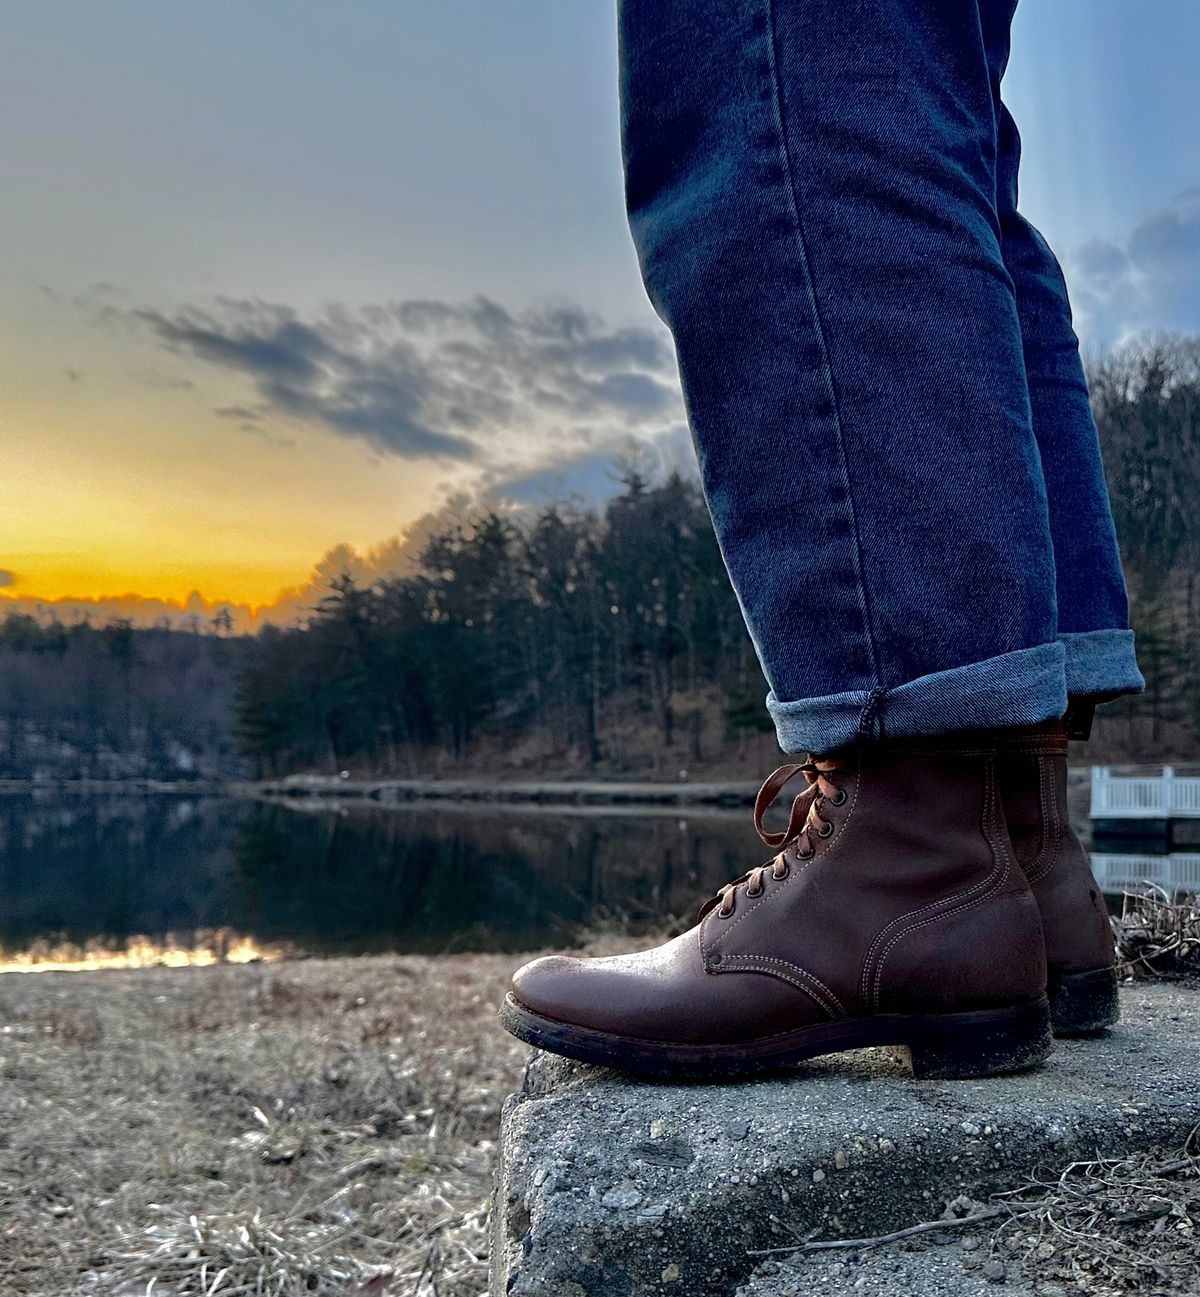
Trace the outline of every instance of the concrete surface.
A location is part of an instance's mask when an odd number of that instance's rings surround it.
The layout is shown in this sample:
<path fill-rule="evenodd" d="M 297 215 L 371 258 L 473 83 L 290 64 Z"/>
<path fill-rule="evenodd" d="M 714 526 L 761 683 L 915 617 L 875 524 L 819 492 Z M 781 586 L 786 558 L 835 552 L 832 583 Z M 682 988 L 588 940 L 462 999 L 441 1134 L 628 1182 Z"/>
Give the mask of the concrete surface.
<path fill-rule="evenodd" d="M 492 1297 L 790 1297 L 809 1291 L 834 1294 L 951 1292 L 960 1297 L 997 1288 L 959 1266 L 957 1285 L 918 1287 L 885 1267 L 879 1288 L 862 1267 L 850 1272 L 838 1254 L 786 1263 L 757 1260 L 749 1254 L 807 1237 L 861 1237 L 938 1217 L 951 1200 L 1013 1186 L 1037 1168 L 1057 1169 L 1073 1159 L 1179 1146 L 1200 1119 L 1200 991 L 1161 983 L 1123 990 L 1123 1024 L 1099 1039 L 1060 1042 L 1049 1063 L 1034 1073 L 972 1081 L 915 1081 L 881 1051 L 863 1051 L 803 1065 L 778 1078 L 739 1084 L 654 1085 L 540 1054 L 532 1060 L 523 1089 L 505 1104 L 493 1218 Z M 953 1262 L 954 1247 L 932 1253 L 939 1266 Z"/>

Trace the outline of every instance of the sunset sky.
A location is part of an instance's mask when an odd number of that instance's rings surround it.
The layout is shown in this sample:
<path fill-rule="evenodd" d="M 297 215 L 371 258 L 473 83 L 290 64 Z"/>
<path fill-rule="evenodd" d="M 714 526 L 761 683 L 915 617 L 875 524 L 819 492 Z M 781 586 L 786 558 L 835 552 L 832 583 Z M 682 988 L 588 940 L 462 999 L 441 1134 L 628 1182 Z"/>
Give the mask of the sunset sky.
<path fill-rule="evenodd" d="M 610 0 L 349 0 L 337 5 L 301 0 L 19 0 L 0 11 L 0 238 L 0 600 L 94 600 L 108 595 L 270 604 L 288 587 L 303 587 L 320 555 L 340 543 L 368 552 L 462 493 L 532 501 L 569 490 L 596 495 L 614 454 L 634 436 L 670 464 L 688 453 L 669 344 L 644 299 L 622 211 L 616 110 L 614 20 Z M 1066 262 L 1086 343 L 1096 346 L 1144 328 L 1200 329 L 1200 143 L 1194 98 L 1200 7 L 1188 0 L 1024 0 L 1008 92 L 1026 142 L 1023 204 Z"/>

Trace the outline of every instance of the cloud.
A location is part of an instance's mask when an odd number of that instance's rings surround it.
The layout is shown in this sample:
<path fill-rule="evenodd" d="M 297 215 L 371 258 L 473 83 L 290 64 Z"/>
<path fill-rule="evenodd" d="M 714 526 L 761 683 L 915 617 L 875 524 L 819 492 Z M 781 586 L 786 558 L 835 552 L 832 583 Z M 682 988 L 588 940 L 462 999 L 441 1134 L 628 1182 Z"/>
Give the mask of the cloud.
<path fill-rule="evenodd" d="M 483 296 L 464 303 L 419 299 L 353 307 L 338 304 L 309 319 L 283 304 L 227 298 L 168 311 L 142 307 L 126 314 L 149 330 L 165 349 L 249 380 L 254 400 L 218 407 L 218 415 L 260 427 L 272 420 L 298 421 L 362 443 L 383 457 L 434 459 L 479 467 L 516 458 L 531 467 L 529 449 L 552 440 L 565 452 L 620 433 L 655 436 L 680 420 L 681 402 L 672 349 L 666 331 L 657 326 L 614 327 L 572 303 L 554 302 L 516 312 Z"/>
<path fill-rule="evenodd" d="M 10 570 L 4 569 L 0 569 L 0 588 L 9 588 L 15 585 L 17 580 L 16 574 Z"/>
<path fill-rule="evenodd" d="M 144 368 L 130 372 L 130 377 L 147 387 L 164 390 L 172 390 L 181 391 L 194 389 L 195 385 L 193 381 L 189 379 L 164 373 L 152 368 Z"/>
<path fill-rule="evenodd" d="M 260 418 L 264 412 L 262 407 L 254 407 L 243 405 L 230 405 L 214 408 L 213 413 L 221 418 L 253 422 Z"/>
<path fill-rule="evenodd" d="M 1200 330 L 1200 185 L 1181 192 L 1168 205 L 1144 218 L 1125 238 L 1096 240 L 1084 245 L 1068 262 L 1073 301 L 1081 333 L 1090 341 L 1105 346 L 1146 330 L 1194 332 Z"/>
<path fill-rule="evenodd" d="M 556 459 L 515 474 L 495 473 L 481 483 L 481 496 L 522 506 L 539 506 L 573 497 L 581 498 L 589 504 L 603 504 L 624 489 L 620 480 L 622 465 L 632 461 L 651 479 L 659 480 L 676 471 L 688 478 L 699 474 L 687 425 L 677 424 L 651 439 L 623 438 Z"/>
<path fill-rule="evenodd" d="M 362 552 L 345 543 L 328 549 L 301 584 L 281 590 L 270 603 L 260 606 L 208 597 L 195 590 L 183 599 L 165 599 L 129 593 L 112 596 L 43 598 L 0 595 L 0 621 L 8 614 L 25 614 L 44 624 L 89 622 L 100 626 L 124 619 L 136 626 L 199 629 L 212 628 L 216 619 L 226 614 L 235 633 L 252 633 L 268 625 L 283 626 L 306 622 L 336 577 L 349 574 L 364 587 L 381 578 L 408 575 L 417 569 L 420 555 L 431 537 L 443 533 L 448 526 L 470 520 L 479 503 L 461 495 L 447 499 L 436 509 L 412 521 L 401 534 Z M 4 578 L 13 574 L 0 572 L 0 588 L 5 584 Z"/>

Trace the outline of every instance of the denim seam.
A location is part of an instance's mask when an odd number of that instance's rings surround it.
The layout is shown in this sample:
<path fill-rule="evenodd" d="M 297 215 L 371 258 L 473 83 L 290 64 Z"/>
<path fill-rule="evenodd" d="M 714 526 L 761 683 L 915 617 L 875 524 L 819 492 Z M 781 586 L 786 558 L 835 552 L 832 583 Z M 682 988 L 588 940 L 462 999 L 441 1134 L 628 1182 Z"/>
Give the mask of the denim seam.
<path fill-rule="evenodd" d="M 884 691 L 876 649 L 870 600 L 865 579 L 865 567 L 844 437 L 838 391 L 812 274 L 793 163 L 791 142 L 784 115 L 778 66 L 777 31 L 774 0 L 764 0 L 767 23 L 767 48 L 773 108 L 783 167 L 786 176 L 790 210 L 794 225 L 797 248 L 812 325 L 820 350 L 846 498 L 851 533 L 858 598 L 869 662 L 875 685 L 860 721 L 874 726 L 874 710 Z"/>
<path fill-rule="evenodd" d="M 1133 631 L 1122 627 L 1102 627 L 1087 631 L 1059 632 L 1057 639 L 1064 649 L 1068 693 L 1073 696 L 1090 692 L 1118 695 L 1140 692 L 1146 685 L 1137 667 Z"/>

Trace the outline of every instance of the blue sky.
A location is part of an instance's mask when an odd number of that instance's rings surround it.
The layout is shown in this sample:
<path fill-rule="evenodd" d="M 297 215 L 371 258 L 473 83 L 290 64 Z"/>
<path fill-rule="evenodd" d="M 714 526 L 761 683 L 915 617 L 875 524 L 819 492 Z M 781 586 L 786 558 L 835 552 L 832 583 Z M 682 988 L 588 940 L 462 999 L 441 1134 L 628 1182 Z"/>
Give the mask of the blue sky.
<path fill-rule="evenodd" d="M 630 434 L 655 443 L 668 459 L 686 453 L 668 360 L 641 288 L 621 206 L 613 12 L 610 0 L 321 0 L 18 0 L 0 12 L 0 151 L 6 186 L 0 213 L 0 374 L 9 488 L 0 526 L 0 571 L 15 574 L 6 589 L 24 597 L 142 593 L 265 601 L 338 540 L 368 549 L 455 493 L 504 486 L 534 496 L 556 482 L 596 484 L 613 452 Z M 1085 341 L 1095 345 L 1148 327 L 1200 330 L 1200 143 L 1195 98 L 1200 6 L 1189 0 L 1023 0 L 1007 90 L 1025 140 L 1023 204 L 1067 264 Z M 349 421 L 336 381 L 320 397 L 265 381 L 255 358 L 265 344 L 298 341 L 305 355 L 367 352 L 374 380 L 428 372 L 433 359 L 413 330 L 414 302 L 446 308 L 439 326 L 464 343 L 497 325 L 469 307 L 482 294 L 503 311 L 504 366 L 521 377 L 509 401 L 492 409 L 486 449 L 456 455 L 463 430 L 430 428 L 437 400 L 410 410 L 399 397 L 382 412 L 398 429 Z M 549 322 L 636 367 L 637 383 L 586 366 L 568 371 L 541 342 Z M 548 371 L 559 402 L 574 410 L 571 420 L 538 422 L 530 396 Z M 382 303 L 408 303 L 407 315 L 378 316 Z"/>

